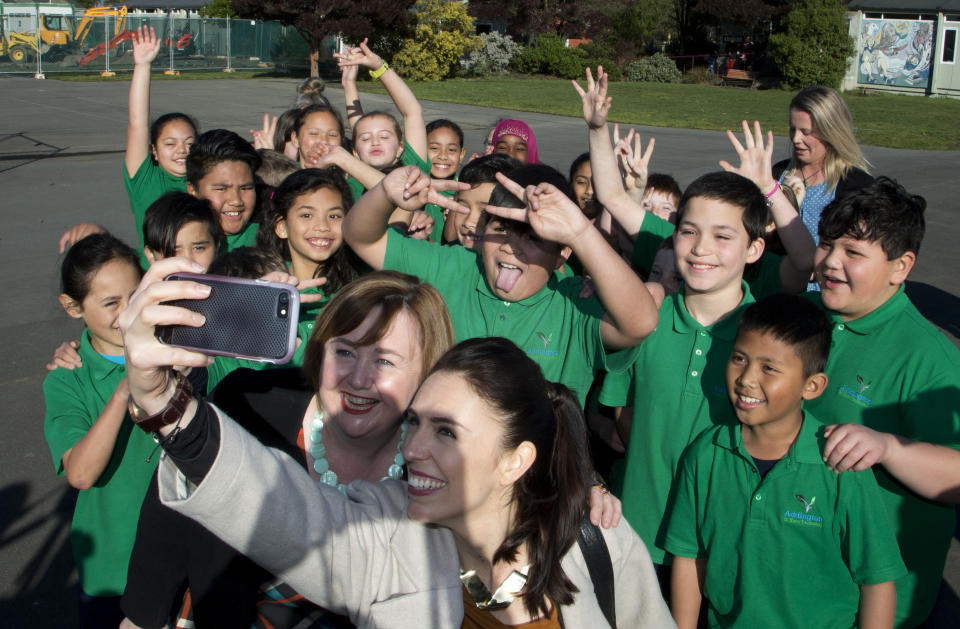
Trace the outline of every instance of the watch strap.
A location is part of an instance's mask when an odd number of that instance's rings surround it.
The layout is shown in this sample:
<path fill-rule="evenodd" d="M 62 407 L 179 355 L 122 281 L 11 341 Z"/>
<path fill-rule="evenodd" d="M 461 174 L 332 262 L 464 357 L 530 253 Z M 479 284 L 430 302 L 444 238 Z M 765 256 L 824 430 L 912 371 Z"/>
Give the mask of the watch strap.
<path fill-rule="evenodd" d="M 183 416 L 189 403 L 193 398 L 192 388 L 188 380 L 180 371 L 172 370 L 175 386 L 173 395 L 165 407 L 153 415 L 149 415 L 130 398 L 128 409 L 135 424 L 144 431 L 148 433 L 157 432 L 161 427 L 178 422 Z"/>

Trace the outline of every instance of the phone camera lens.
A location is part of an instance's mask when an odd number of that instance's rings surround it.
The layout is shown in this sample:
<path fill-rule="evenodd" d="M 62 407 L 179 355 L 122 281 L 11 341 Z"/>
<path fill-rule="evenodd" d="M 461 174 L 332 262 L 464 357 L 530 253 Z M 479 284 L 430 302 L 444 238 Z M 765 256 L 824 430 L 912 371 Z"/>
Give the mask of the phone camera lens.
<path fill-rule="evenodd" d="M 279 299 L 281 304 L 287 304 L 289 299 L 286 293 L 281 293 L 281 294 Z"/>

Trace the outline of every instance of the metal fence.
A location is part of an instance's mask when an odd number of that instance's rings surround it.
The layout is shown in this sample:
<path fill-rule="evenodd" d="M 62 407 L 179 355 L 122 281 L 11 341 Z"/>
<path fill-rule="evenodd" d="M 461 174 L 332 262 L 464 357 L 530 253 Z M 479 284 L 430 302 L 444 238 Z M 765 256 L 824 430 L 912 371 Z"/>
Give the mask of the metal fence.
<path fill-rule="evenodd" d="M 154 70 L 181 71 L 223 69 L 300 69 L 308 66 L 308 45 L 295 28 L 277 22 L 216 18 L 183 17 L 174 13 L 139 15 L 110 15 L 92 18 L 78 12 L 72 16 L 46 16 L 28 12 L 18 13 L 8 5 L 0 19 L 0 73 L 103 72 L 129 71 L 133 68 L 132 37 L 138 26 L 152 26 L 161 41 L 161 51 L 153 65 Z M 337 39 L 330 37 L 324 41 L 320 53 L 321 59 L 331 58 Z"/>

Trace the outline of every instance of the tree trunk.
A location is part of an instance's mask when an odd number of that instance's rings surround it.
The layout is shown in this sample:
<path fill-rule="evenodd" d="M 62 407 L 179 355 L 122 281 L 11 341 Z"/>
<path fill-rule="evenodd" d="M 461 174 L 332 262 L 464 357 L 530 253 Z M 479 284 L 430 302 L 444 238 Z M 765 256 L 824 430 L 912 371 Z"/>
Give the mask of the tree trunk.
<path fill-rule="evenodd" d="M 311 42 L 309 56 L 310 76 L 319 76 L 318 64 L 319 56 L 319 46 L 316 42 Z"/>

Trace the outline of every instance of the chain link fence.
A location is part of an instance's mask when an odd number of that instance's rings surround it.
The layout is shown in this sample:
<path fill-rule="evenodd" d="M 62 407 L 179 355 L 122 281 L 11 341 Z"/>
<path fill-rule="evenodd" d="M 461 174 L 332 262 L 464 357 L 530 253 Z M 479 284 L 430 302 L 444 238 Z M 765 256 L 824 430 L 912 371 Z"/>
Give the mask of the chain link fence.
<path fill-rule="evenodd" d="M 27 5 L 23 9 L 4 5 L 0 29 L 0 73 L 105 72 L 131 71 L 133 67 L 132 37 L 139 26 L 152 27 L 161 41 L 161 49 L 152 69 L 176 72 L 194 70 L 298 70 L 308 68 L 308 45 L 295 28 L 276 22 L 219 18 L 185 17 L 179 13 L 127 15 L 115 10 L 114 15 L 90 16 L 79 11 L 71 15 L 48 15 L 43 12 L 44 5 Z M 337 45 L 336 37 L 327 37 L 320 48 L 321 66 L 335 65 L 331 56 Z"/>

